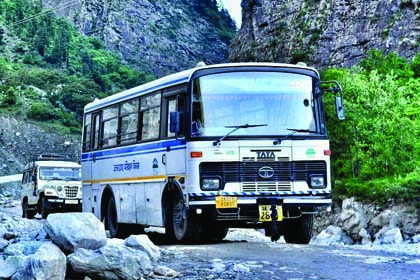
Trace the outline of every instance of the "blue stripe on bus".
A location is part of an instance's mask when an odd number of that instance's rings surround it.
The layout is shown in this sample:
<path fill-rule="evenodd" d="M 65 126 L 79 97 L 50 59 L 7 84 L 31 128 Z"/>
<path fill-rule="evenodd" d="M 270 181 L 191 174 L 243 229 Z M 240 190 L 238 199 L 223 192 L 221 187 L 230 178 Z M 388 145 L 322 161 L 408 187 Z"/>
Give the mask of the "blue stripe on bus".
<path fill-rule="evenodd" d="M 95 155 L 97 160 L 107 159 L 112 158 L 117 158 L 122 156 L 133 155 L 145 154 L 156 153 L 166 151 L 168 147 L 171 147 L 171 151 L 177 150 L 181 150 L 186 149 L 186 144 L 181 144 L 182 142 L 178 140 L 170 140 L 170 141 L 155 143 L 138 144 L 133 146 L 117 148 L 112 149 L 108 150 L 94 151 L 87 153 L 81 154 L 81 161 L 84 162 L 90 161 L 93 159 L 93 155 Z"/>
<path fill-rule="evenodd" d="M 324 194 L 328 194 L 332 193 L 330 191 L 322 190 L 315 190 L 311 191 L 305 191 L 273 192 L 212 192 L 188 193 L 189 196 L 194 197 L 205 197 L 226 196 L 240 196 L 245 197 L 264 196 L 275 195 L 288 196 L 301 195 Z"/>
<path fill-rule="evenodd" d="M 99 105 L 92 105 L 91 107 L 87 107 L 85 113 L 93 111 L 99 108 L 102 108 L 120 101 L 126 99 L 130 99 L 128 98 L 136 96 L 150 91 L 151 92 L 170 86 L 179 84 L 183 82 L 188 82 L 190 77 L 186 76 L 188 77 L 183 77 L 179 79 L 160 84 L 150 87 L 146 87 L 145 89 L 128 94 L 122 96 L 118 98 L 112 99 L 106 102 L 98 104 Z"/>

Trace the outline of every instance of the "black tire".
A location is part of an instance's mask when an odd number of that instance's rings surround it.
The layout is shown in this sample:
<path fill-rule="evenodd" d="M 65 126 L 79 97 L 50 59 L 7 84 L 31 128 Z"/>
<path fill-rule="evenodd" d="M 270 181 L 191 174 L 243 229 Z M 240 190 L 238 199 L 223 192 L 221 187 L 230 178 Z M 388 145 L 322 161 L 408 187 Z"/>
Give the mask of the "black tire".
<path fill-rule="evenodd" d="M 111 196 L 108 201 L 106 220 L 107 227 L 109 231 L 111 238 L 114 238 L 118 236 L 119 231 L 119 227 L 117 213 L 115 200 L 113 196 Z"/>
<path fill-rule="evenodd" d="M 310 242 L 312 235 L 312 231 L 314 220 L 314 214 L 303 214 L 301 217 L 288 219 L 284 221 L 284 238 L 287 243 L 298 244 L 307 244 Z"/>
<path fill-rule="evenodd" d="M 40 212 L 42 219 L 46 219 L 51 212 L 51 208 L 49 203 L 47 199 L 48 198 L 43 197 L 40 203 L 41 204 L 40 208 Z"/>
<path fill-rule="evenodd" d="M 184 201 L 183 196 L 179 193 L 177 193 L 174 198 L 174 201 L 172 209 L 172 219 L 173 229 L 174 235 L 176 240 L 180 242 L 193 243 L 200 241 L 201 229 L 201 223 L 193 216 L 191 212 L 184 210 Z"/>
<path fill-rule="evenodd" d="M 34 210 L 29 210 L 29 206 L 27 200 L 25 199 L 22 203 L 22 218 L 33 219 L 36 213 L 36 211 Z"/>

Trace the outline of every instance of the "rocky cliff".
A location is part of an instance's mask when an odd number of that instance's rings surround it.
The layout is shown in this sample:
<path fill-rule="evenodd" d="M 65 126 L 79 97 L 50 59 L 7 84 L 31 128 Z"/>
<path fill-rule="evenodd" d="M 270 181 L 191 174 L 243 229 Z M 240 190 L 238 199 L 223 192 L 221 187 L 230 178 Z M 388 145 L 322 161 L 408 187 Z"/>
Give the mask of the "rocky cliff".
<path fill-rule="evenodd" d="M 1 128 L 0 129 L 0 176 L 22 173 L 25 164 L 28 163 L 32 155 L 39 153 L 55 153 L 66 154 L 76 161 L 80 158 L 80 143 L 81 137 L 71 136 L 63 136 L 30 122 L 9 117 L 0 117 Z"/>
<path fill-rule="evenodd" d="M 349 67 L 357 63 L 371 49 L 381 49 L 386 52 L 393 51 L 404 57 L 411 58 L 420 50 L 418 40 L 420 33 L 420 2 L 412 0 L 372 0 L 366 1 L 358 0 L 352 1 L 342 0 L 242 0 L 243 20 L 242 26 L 231 47 L 230 54 L 230 61 L 271 61 L 293 63 L 301 61 L 320 68 L 324 68 L 328 66 Z"/>
<path fill-rule="evenodd" d="M 185 69 L 195 66 L 200 60 L 210 64 L 228 61 L 228 42 L 221 40 L 220 31 L 213 23 L 198 13 L 194 6 L 197 1 L 175 0 L 129 0 L 125 1 L 113 0 L 74 0 L 70 1 L 52 0 L 43 1 L 44 8 L 51 8 L 60 16 L 66 16 L 72 21 L 81 33 L 90 36 L 95 36 L 102 39 L 108 49 L 119 53 L 124 60 L 131 65 L 138 66 L 144 71 L 160 76 L 176 71 Z"/>

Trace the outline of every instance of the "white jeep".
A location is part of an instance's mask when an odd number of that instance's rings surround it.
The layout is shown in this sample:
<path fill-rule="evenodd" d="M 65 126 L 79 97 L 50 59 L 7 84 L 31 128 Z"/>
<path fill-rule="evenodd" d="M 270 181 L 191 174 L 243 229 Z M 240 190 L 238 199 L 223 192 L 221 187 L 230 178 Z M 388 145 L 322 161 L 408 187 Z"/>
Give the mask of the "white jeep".
<path fill-rule="evenodd" d="M 80 164 L 75 162 L 66 160 L 65 157 L 54 155 L 37 155 L 25 167 L 22 178 L 21 193 L 22 217 L 32 219 L 38 212 L 43 219 L 47 218 L 48 214 L 58 212 L 78 212 L 82 211 L 82 195 L 81 172 Z"/>

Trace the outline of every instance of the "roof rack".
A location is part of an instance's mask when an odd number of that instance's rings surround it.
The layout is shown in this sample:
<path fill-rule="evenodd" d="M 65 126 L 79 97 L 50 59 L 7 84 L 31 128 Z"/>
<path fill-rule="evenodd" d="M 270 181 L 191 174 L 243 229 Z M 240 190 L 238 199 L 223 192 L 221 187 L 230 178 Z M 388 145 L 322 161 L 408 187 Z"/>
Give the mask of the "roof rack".
<path fill-rule="evenodd" d="M 65 161 L 73 161 L 73 160 L 69 155 L 63 154 L 47 153 L 43 153 L 45 154 L 35 154 L 31 156 L 30 162 L 35 163 L 33 162 L 40 161 L 58 161 L 56 160 Z"/>

